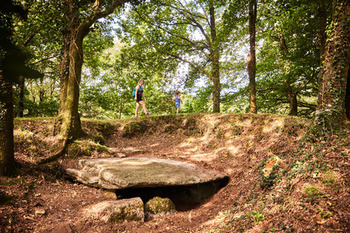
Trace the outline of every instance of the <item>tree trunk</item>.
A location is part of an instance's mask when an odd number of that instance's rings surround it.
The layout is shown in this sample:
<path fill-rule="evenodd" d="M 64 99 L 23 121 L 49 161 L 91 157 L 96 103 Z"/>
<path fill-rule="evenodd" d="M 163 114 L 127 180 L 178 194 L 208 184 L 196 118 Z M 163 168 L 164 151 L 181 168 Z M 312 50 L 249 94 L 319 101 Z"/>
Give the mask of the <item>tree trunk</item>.
<path fill-rule="evenodd" d="M 350 120 L 350 62 L 349 64 L 347 80 L 346 90 L 345 105 L 347 119 Z"/>
<path fill-rule="evenodd" d="M 83 40 L 88 31 L 85 27 L 82 27 L 77 12 L 78 10 L 73 1 L 68 0 L 67 2 L 68 6 L 66 18 L 68 22 L 66 33 L 64 37 L 64 44 L 62 61 L 61 61 L 59 69 L 60 73 L 60 82 L 61 86 L 60 95 L 60 105 L 58 115 L 55 126 L 55 132 L 59 132 L 64 139 L 77 139 L 82 133 L 80 118 L 78 110 L 79 92 L 79 88 L 81 77 L 81 73 L 83 61 Z"/>
<path fill-rule="evenodd" d="M 81 78 L 81 73 L 83 61 L 83 40 L 88 31 L 88 28 L 83 27 L 80 25 L 75 31 L 75 33 L 71 39 L 69 51 L 69 71 L 68 78 L 65 83 L 66 91 L 65 89 L 66 94 L 65 98 L 61 100 L 63 102 L 61 111 L 62 117 L 61 135 L 68 138 L 77 138 L 81 135 L 82 131 L 79 113 L 78 110 L 79 93 L 79 89 Z"/>
<path fill-rule="evenodd" d="M 19 117 L 23 117 L 24 105 L 24 101 L 25 83 L 25 77 L 21 76 L 20 75 L 19 82 L 19 94 L 18 92 L 19 98 L 18 107 L 17 116 Z M 37 29 L 36 31 L 29 36 L 25 41 L 22 46 L 25 47 L 27 47 L 30 42 L 34 37 L 38 31 Z"/>
<path fill-rule="evenodd" d="M 211 32 L 211 52 L 212 66 L 211 79 L 213 82 L 213 112 L 215 113 L 219 113 L 220 111 L 220 94 L 221 88 L 220 79 L 220 75 L 219 50 L 216 36 L 216 34 L 215 11 L 213 3 L 213 1 L 211 0 L 209 3 L 210 22 Z"/>
<path fill-rule="evenodd" d="M 57 116 L 55 121 L 54 128 L 54 135 L 62 133 L 62 127 L 64 111 L 66 103 L 67 95 L 67 91 L 69 72 L 69 66 L 70 62 L 69 57 L 70 46 L 72 38 L 72 31 L 70 31 L 74 28 L 72 25 L 74 21 L 74 15 L 71 7 L 69 11 L 68 9 L 65 18 L 68 23 L 69 21 L 69 25 L 66 26 L 65 34 L 64 35 L 64 42 L 62 54 L 62 59 L 60 63 L 58 68 L 59 72 L 60 88 L 60 103 Z"/>
<path fill-rule="evenodd" d="M 320 24 L 319 32 L 319 36 L 320 56 L 320 71 L 318 75 L 319 90 L 319 94 L 320 93 L 322 85 L 321 86 L 324 68 L 323 65 L 325 57 L 326 45 L 327 33 L 326 35 L 327 17 L 327 12 L 325 6 L 325 0 L 320 0 L 318 1 L 319 5 L 318 11 L 319 17 L 319 26 Z M 320 101 L 320 99 L 317 100 Z M 320 104 L 319 102 L 318 105 Z"/>
<path fill-rule="evenodd" d="M 96 1 L 93 7 L 93 13 L 84 19 L 80 18 L 79 7 L 74 0 L 64 0 L 67 7 L 67 12 L 66 17 L 68 24 L 64 42 L 65 44 L 62 61 L 60 65 L 60 78 L 61 84 L 59 113 L 55 125 L 55 132 L 59 132 L 63 137 L 65 139 L 74 139 L 80 136 L 82 132 L 80 118 L 78 110 L 79 94 L 79 89 L 81 78 L 81 73 L 83 61 L 83 39 L 89 32 L 90 26 L 100 18 L 107 16 L 112 13 L 116 8 L 121 6 L 125 3 L 131 0 L 125 0 L 113 1 L 109 4 L 102 1 Z"/>
<path fill-rule="evenodd" d="M 40 79 L 39 95 L 39 102 L 42 102 L 44 100 L 45 94 L 45 89 L 43 87 L 43 78 Z"/>
<path fill-rule="evenodd" d="M 24 105 L 24 99 L 25 83 L 25 79 L 22 75 L 19 79 L 19 85 L 18 92 L 19 98 L 18 107 L 17 116 L 19 117 L 23 117 Z"/>
<path fill-rule="evenodd" d="M 321 63 L 321 67 L 322 65 L 324 60 L 326 45 L 326 41 L 327 37 L 326 33 L 327 19 L 327 12 L 325 4 L 325 0 L 319 0 L 319 7 L 318 11 L 319 17 L 319 26 L 320 24 L 319 33 L 320 54 L 321 60 L 320 58 Z"/>
<path fill-rule="evenodd" d="M 321 80 L 318 98 L 318 105 L 316 114 L 317 122 L 324 122 L 326 117 L 330 123 L 331 127 L 335 126 L 336 127 L 343 124 L 346 116 L 345 103 L 346 89 L 349 69 L 350 51 L 350 2 L 346 0 L 333 0 L 333 13 L 330 33 L 327 39 L 326 52 L 325 50 L 324 72 Z"/>
<path fill-rule="evenodd" d="M 120 98 L 120 102 L 119 113 L 119 119 L 121 119 L 122 112 L 123 108 L 123 98 Z"/>
<path fill-rule="evenodd" d="M 292 86 L 291 86 L 289 81 L 286 81 L 285 84 L 285 88 L 284 88 L 289 101 L 289 115 L 296 116 L 297 116 L 297 109 L 298 111 L 297 104 L 297 94 L 293 92 Z"/>
<path fill-rule="evenodd" d="M 13 94 L 12 83 L 3 77 L 3 73 L 0 73 L 0 95 L 1 93 L 0 100 L 0 175 L 9 175 L 13 174 L 15 168 L 14 151 L 13 126 L 13 117 L 14 119 L 13 110 Z"/>
<path fill-rule="evenodd" d="M 65 100 L 67 95 L 67 86 L 69 71 L 69 51 L 71 39 L 71 33 L 68 29 L 64 37 L 64 46 L 62 54 L 62 58 L 61 62 L 59 66 L 59 71 L 60 89 L 60 100 Z M 62 114 L 60 114 L 64 108 L 64 101 L 60 101 L 60 104 L 58 113 L 59 117 Z"/>
<path fill-rule="evenodd" d="M 256 40 L 256 29 L 255 31 L 257 12 L 257 4 L 256 0 L 251 0 L 249 3 L 249 20 L 250 42 L 250 53 L 247 60 L 248 62 L 249 85 L 249 94 L 250 98 L 249 103 L 249 108 L 248 112 L 251 113 L 257 113 L 256 96 L 256 84 L 255 80 L 256 72 Z"/>

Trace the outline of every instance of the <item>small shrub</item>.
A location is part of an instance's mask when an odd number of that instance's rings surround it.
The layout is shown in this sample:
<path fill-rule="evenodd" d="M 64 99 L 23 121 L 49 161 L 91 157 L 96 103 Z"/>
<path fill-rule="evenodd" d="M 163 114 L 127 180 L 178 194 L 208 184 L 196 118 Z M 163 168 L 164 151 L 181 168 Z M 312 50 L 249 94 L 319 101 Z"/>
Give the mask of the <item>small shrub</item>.
<path fill-rule="evenodd" d="M 246 215 L 247 217 L 252 219 L 252 220 L 258 224 L 262 221 L 263 221 L 265 217 L 263 213 L 259 213 L 258 211 L 253 211 L 252 213 L 248 212 Z"/>
<path fill-rule="evenodd" d="M 334 186 L 337 180 L 337 176 L 336 176 L 335 172 L 334 172 L 331 170 L 328 171 L 323 174 L 322 182 L 326 185 L 329 186 Z"/>
<path fill-rule="evenodd" d="M 317 208 L 319 211 L 320 216 L 325 219 L 333 216 L 332 212 L 331 212 L 327 210 L 325 210 L 321 207 L 317 207 Z"/>
<path fill-rule="evenodd" d="M 263 171 L 260 171 L 259 180 L 259 184 L 260 188 L 265 189 L 272 187 L 275 183 L 276 179 L 279 177 L 278 172 L 279 166 L 277 165 L 275 165 L 272 169 L 268 176 L 265 176 Z"/>
<path fill-rule="evenodd" d="M 306 197 L 310 202 L 314 202 L 317 201 L 318 198 L 323 196 L 323 195 L 316 187 L 312 186 L 307 186 L 306 188 L 305 186 L 304 193 Z"/>

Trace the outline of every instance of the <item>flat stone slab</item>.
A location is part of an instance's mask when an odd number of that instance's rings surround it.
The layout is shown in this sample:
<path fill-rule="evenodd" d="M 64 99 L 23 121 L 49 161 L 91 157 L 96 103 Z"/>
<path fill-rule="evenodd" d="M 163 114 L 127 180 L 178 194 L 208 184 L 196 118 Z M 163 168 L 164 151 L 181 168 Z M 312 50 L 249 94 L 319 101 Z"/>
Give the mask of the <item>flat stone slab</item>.
<path fill-rule="evenodd" d="M 75 178 L 82 183 L 108 189 L 142 188 L 143 187 L 157 187 L 172 186 L 189 185 L 205 183 L 223 179 L 228 177 L 224 174 L 202 168 L 192 164 L 168 159 L 144 158 L 105 158 L 101 159 L 85 159 L 79 160 L 79 165 L 82 170 L 72 169 L 66 169 L 67 173 Z"/>

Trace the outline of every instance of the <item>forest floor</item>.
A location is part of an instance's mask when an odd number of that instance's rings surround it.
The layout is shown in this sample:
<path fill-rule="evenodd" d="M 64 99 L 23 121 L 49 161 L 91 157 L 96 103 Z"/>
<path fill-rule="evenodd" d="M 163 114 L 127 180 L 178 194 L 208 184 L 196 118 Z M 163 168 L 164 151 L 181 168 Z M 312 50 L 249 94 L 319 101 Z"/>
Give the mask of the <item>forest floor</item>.
<path fill-rule="evenodd" d="M 49 164 L 37 165 L 36 160 L 48 156 L 59 147 L 58 138 L 52 135 L 53 129 L 53 119 L 15 119 L 15 154 L 18 170 L 16 176 L 11 178 L 0 177 L 0 232 L 169 232 L 350 232 L 350 140 L 349 127 L 342 132 L 326 137 L 313 137 L 309 131 L 310 121 L 301 118 L 263 114 L 192 114 L 173 116 L 156 116 L 117 121 L 101 121 L 83 120 L 83 129 L 86 135 L 70 145 L 65 157 Z M 122 155 L 128 157 L 141 157 L 166 158 L 188 162 L 206 168 L 227 174 L 230 179 L 229 183 L 208 200 L 200 205 L 168 215 L 149 219 L 144 222 L 131 222 L 109 223 L 85 217 L 83 213 L 86 207 L 115 197 L 106 191 L 75 182 L 65 174 L 64 168 L 75 166 L 80 158 L 118 157 Z"/>

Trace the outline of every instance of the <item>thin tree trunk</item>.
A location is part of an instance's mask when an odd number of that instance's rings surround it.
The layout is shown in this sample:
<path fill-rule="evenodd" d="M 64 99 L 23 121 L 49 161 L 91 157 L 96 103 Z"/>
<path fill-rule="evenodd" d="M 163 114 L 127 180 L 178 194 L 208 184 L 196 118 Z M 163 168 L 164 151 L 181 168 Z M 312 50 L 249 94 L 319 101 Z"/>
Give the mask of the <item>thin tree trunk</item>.
<path fill-rule="evenodd" d="M 120 102 L 119 115 L 119 119 L 121 119 L 121 117 L 123 106 L 123 100 L 121 97 Z"/>
<path fill-rule="evenodd" d="M 25 77 L 21 76 L 20 75 L 19 82 L 19 92 L 18 90 L 19 98 L 18 107 L 17 116 L 19 117 L 23 117 L 24 105 L 24 101 L 25 83 Z M 27 46 L 34 37 L 38 31 L 37 29 L 36 31 L 29 36 L 25 41 L 22 46 L 25 47 Z"/>
<path fill-rule="evenodd" d="M 212 66 L 211 79 L 213 82 L 213 112 L 215 113 L 219 113 L 220 111 L 220 94 L 221 88 L 220 79 L 220 75 L 219 50 L 217 42 L 216 28 L 215 17 L 215 11 L 213 3 L 213 0 L 208 3 L 210 4 L 209 9 L 210 16 L 211 38 L 211 50 Z"/>
<path fill-rule="evenodd" d="M 346 90 L 345 105 L 347 119 L 350 120 L 350 62 L 349 64 L 347 80 Z"/>
<path fill-rule="evenodd" d="M 13 125 L 14 116 L 13 113 L 13 94 L 12 83 L 3 77 L 3 73 L 0 73 L 0 116 L 1 114 L 0 121 L 0 144 L 1 142 L 0 151 L 0 175 L 11 175 L 14 171 L 15 166 L 14 153 Z"/>
<path fill-rule="evenodd" d="M 24 99 L 25 83 L 25 79 L 22 75 L 19 79 L 19 86 L 18 90 L 19 94 L 18 92 L 19 98 L 18 107 L 17 116 L 19 117 L 23 117 L 24 113 L 23 115 L 24 109 Z"/>
<path fill-rule="evenodd" d="M 249 93 L 250 99 L 249 104 L 249 108 L 248 112 L 251 113 L 257 113 L 256 94 L 256 80 L 255 82 L 256 76 L 256 31 L 255 26 L 256 28 L 257 6 L 257 1 L 255 0 L 251 0 L 249 3 L 249 20 L 250 42 L 250 53 L 247 60 L 248 62 L 249 85 Z"/>
<path fill-rule="evenodd" d="M 291 82 L 289 78 L 288 77 L 285 81 L 284 79 L 284 89 L 289 102 L 289 115 L 296 116 L 298 113 L 298 106 L 297 97 L 298 91 L 294 90 L 293 89 Z M 280 36 L 279 41 L 280 39 L 280 47 L 283 55 L 287 55 L 289 53 L 288 49 L 284 36 Z"/>
<path fill-rule="evenodd" d="M 45 96 L 45 91 L 43 87 L 43 78 L 40 79 L 39 95 L 39 102 L 42 102 Z"/>
<path fill-rule="evenodd" d="M 346 116 L 345 103 L 346 91 L 349 68 L 350 54 L 350 2 L 346 0 L 333 0 L 333 8 L 332 25 L 327 42 L 325 54 L 324 68 L 324 72 L 321 80 L 318 98 L 318 104 L 316 118 L 317 116 L 317 122 L 324 121 L 325 117 L 332 125 L 336 127 L 343 124 Z"/>

